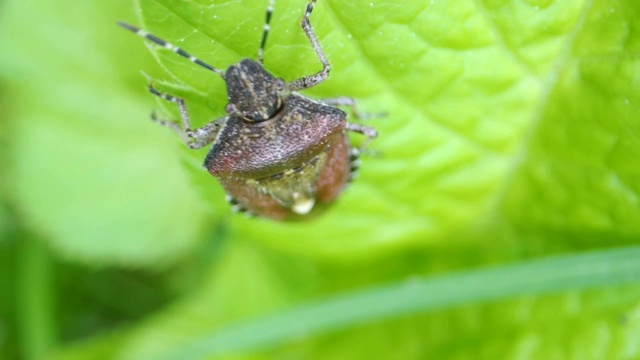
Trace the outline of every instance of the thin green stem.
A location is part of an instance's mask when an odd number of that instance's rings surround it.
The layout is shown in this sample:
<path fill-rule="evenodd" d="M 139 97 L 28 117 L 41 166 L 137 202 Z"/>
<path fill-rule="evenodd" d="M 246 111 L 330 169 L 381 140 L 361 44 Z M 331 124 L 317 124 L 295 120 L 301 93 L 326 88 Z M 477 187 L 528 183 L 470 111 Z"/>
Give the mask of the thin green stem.
<path fill-rule="evenodd" d="M 55 338 L 55 328 L 53 316 L 52 267 L 50 258 L 46 248 L 41 242 L 31 238 L 23 238 L 21 243 L 18 262 L 17 285 L 17 314 L 18 328 L 20 332 L 20 348 L 23 359 L 30 360 L 37 360 L 45 358 L 45 354 L 51 349 Z"/>

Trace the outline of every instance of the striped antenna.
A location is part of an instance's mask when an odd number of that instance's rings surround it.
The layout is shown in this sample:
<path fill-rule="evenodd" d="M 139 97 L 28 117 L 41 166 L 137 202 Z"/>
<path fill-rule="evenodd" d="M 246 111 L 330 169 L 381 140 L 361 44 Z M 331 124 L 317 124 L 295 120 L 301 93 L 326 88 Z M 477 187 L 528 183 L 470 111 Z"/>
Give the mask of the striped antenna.
<path fill-rule="evenodd" d="M 265 25 L 264 26 L 264 30 L 258 57 L 259 63 L 263 65 L 264 51 L 267 39 L 270 29 L 270 23 L 272 15 L 274 8 L 275 0 L 270 0 L 269 4 L 267 8 Z"/>
<path fill-rule="evenodd" d="M 182 49 L 156 36 L 134 26 L 124 22 L 120 21 L 117 24 L 126 29 L 163 47 L 172 51 L 181 56 L 182 56 L 199 65 L 218 74 L 224 78 L 225 74 L 224 72 L 201 60 L 191 55 Z"/>

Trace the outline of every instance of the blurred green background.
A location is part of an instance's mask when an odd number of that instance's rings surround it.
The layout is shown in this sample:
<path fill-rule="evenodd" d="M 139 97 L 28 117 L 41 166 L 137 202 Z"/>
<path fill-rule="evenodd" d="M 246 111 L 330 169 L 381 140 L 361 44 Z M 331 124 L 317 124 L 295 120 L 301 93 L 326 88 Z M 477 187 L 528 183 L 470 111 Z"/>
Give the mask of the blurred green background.
<path fill-rule="evenodd" d="M 0 1 L 0 191 L 0 359 L 156 359 L 160 358 L 297 359 L 632 359 L 640 357 L 640 170 L 640 9 L 632 0 L 483 0 L 447 1 L 319 0 L 311 21 L 334 68 L 329 81 L 304 93 L 315 98 L 354 96 L 366 112 L 388 111 L 389 117 L 369 122 L 381 132 L 356 181 L 324 216 L 304 224 L 279 223 L 232 214 L 219 184 L 200 167 L 207 151 L 188 151 L 175 134 L 149 121 L 152 109 L 169 118 L 177 118 L 177 109 L 152 97 L 145 89 L 151 78 L 160 89 L 186 98 L 195 126 L 222 116 L 227 96 L 222 79 L 115 26 L 118 19 L 136 24 L 223 69 L 245 57 L 256 58 L 268 1 L 161 0 L 67 1 Z M 291 81 L 321 68 L 299 26 L 305 0 L 278 0 L 264 62 L 272 73 Z"/>

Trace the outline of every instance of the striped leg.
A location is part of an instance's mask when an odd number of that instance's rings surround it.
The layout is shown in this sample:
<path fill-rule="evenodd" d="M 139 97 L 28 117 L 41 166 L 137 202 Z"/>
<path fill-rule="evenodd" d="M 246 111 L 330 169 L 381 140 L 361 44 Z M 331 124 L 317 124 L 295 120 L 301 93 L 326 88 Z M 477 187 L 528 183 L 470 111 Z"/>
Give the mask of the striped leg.
<path fill-rule="evenodd" d="M 118 25 L 134 33 L 155 43 L 172 51 L 181 56 L 186 58 L 195 63 L 201 66 L 218 74 L 224 78 L 225 74 L 224 72 L 201 60 L 196 57 L 191 55 L 182 49 L 156 36 L 127 23 L 120 21 Z"/>
<path fill-rule="evenodd" d="M 317 0 L 311 0 L 307 7 L 301 23 L 303 29 L 310 41 L 315 52 L 323 65 L 323 69 L 317 73 L 292 81 L 288 86 L 290 90 L 295 91 L 310 88 L 321 83 L 328 78 L 331 67 L 322 49 L 318 39 L 310 23 L 309 19 Z"/>
<path fill-rule="evenodd" d="M 267 39 L 270 29 L 270 23 L 275 4 L 275 0 L 270 0 L 269 4 L 267 8 L 265 25 L 264 26 L 264 30 L 258 57 L 259 63 L 263 65 L 264 51 Z"/>
<path fill-rule="evenodd" d="M 350 153 L 350 173 L 348 181 L 351 182 L 358 177 L 358 170 L 361 165 L 360 155 L 360 151 L 357 147 L 352 147 Z"/>

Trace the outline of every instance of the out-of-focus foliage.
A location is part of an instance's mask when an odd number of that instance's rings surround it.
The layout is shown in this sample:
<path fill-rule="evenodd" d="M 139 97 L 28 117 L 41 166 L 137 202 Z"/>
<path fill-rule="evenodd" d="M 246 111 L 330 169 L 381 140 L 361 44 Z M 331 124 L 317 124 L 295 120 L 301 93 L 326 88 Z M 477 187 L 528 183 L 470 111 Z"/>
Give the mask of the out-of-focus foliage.
<path fill-rule="evenodd" d="M 640 237 L 640 9 L 630 0 L 355 1 L 319 0 L 311 20 L 333 67 L 329 81 L 304 93 L 318 99 L 345 95 L 357 98 L 365 111 L 388 111 L 389 117 L 371 122 L 382 134 L 371 146 L 380 156 L 365 157 L 360 177 L 327 214 L 309 223 L 289 224 L 231 215 L 220 186 L 200 166 L 207 151 L 188 151 L 174 134 L 148 121 L 152 108 L 167 118 L 178 118 L 174 105 L 155 100 L 145 89 L 149 77 L 163 90 L 185 97 L 196 126 L 222 115 L 227 98 L 221 78 L 164 49 L 149 44 L 114 25 L 118 19 L 134 23 L 223 69 L 245 57 L 256 58 L 267 1 L 155 0 L 80 1 L 8 0 L 0 5 L 0 160 L 4 163 L 0 185 L 0 359 L 20 357 L 38 359 L 47 354 L 59 359 L 156 358 L 160 354 L 180 354 L 183 344 L 211 344 L 217 330 L 244 320 L 260 329 L 262 315 L 278 312 L 301 330 L 299 338 L 285 341 L 275 335 L 265 349 L 251 349 L 251 338 L 234 358 L 527 358 L 638 358 L 640 285 L 619 285 L 638 276 L 604 248 L 635 245 Z M 379 284 L 405 284 L 462 269 L 473 278 L 487 264 L 518 266 L 521 262 L 562 252 L 569 257 L 587 249 L 602 254 L 601 270 L 612 275 L 599 289 L 579 290 L 581 284 L 555 283 L 554 276 L 540 277 L 541 284 L 556 284 L 557 294 L 508 297 L 497 278 L 509 275 L 512 267 L 498 268 L 498 277 L 478 277 L 479 284 L 459 290 L 463 295 L 482 290 L 491 304 L 480 304 L 481 297 L 444 301 L 443 310 L 397 312 L 412 316 L 369 316 L 365 325 L 350 317 L 353 307 L 310 318 L 290 310 L 301 304 L 331 304 L 331 295 L 347 296 Z M 278 0 L 264 59 L 266 68 L 289 81 L 316 71 L 321 67 L 299 25 L 305 0 Z M 325 317 L 329 325 L 319 334 L 305 334 L 305 322 Z M 543 262 L 540 274 L 568 270 L 568 261 Z M 517 272 L 524 283 L 534 283 L 535 272 Z M 455 277 L 445 277 L 444 288 L 458 287 Z"/>

